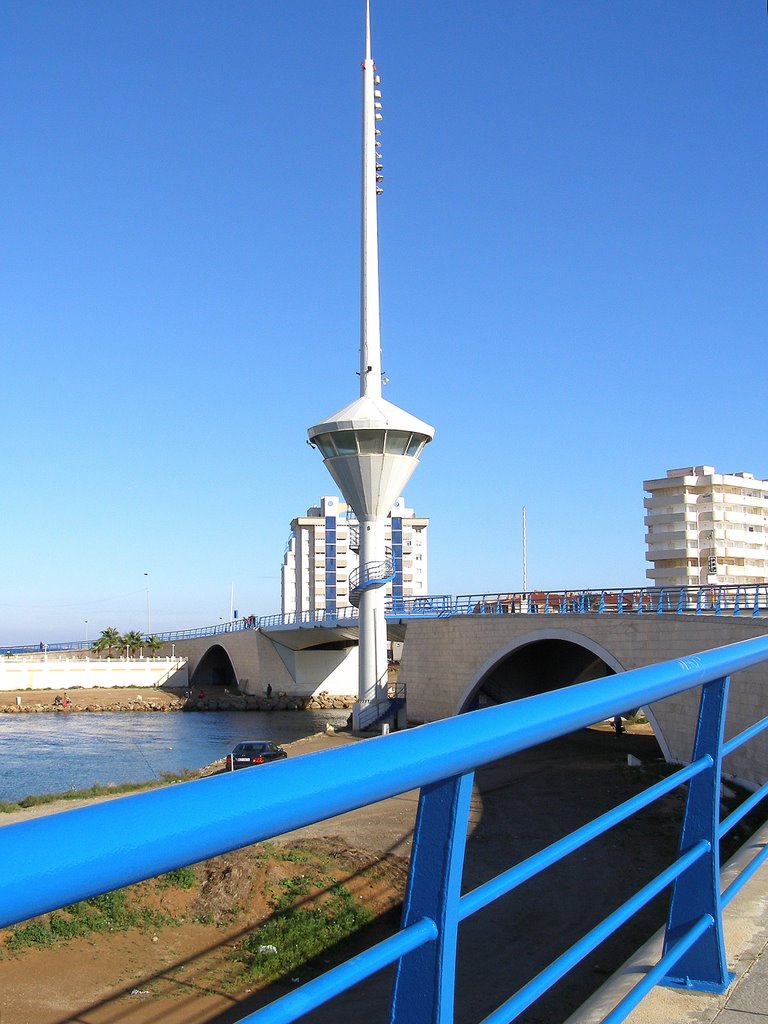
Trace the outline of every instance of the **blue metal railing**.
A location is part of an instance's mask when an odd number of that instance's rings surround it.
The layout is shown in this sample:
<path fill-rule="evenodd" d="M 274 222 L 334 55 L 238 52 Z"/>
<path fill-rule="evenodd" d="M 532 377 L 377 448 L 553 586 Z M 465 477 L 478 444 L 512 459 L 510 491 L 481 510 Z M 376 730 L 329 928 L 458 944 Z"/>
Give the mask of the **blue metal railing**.
<path fill-rule="evenodd" d="M 352 606 L 359 607 L 362 592 L 372 588 L 380 588 L 393 580 L 395 576 L 394 564 L 390 558 L 380 561 L 368 562 L 355 568 L 349 575 L 349 599 Z"/>
<path fill-rule="evenodd" d="M 669 662 L 573 686 L 352 745 L 264 766 L 257 771 L 227 774 L 111 801 L 0 828 L 0 927 L 14 922 L 418 788 L 420 794 L 402 922 L 399 932 L 247 1017 L 249 1024 L 290 1022 L 387 965 L 397 964 L 391 1020 L 419 1024 L 452 1019 L 457 933 L 461 922 L 681 784 L 689 786 L 678 858 L 486 1018 L 486 1024 L 511 1021 L 609 935 L 665 888 L 671 887 L 663 958 L 605 1020 L 620 1022 L 657 982 L 721 992 L 729 982 L 722 933 L 722 909 L 768 855 L 765 847 L 723 895 L 719 892 L 719 839 L 768 793 L 768 783 L 727 820 L 718 821 L 722 758 L 768 729 L 768 716 L 724 744 L 723 731 L 730 674 L 768 660 L 768 636 Z M 609 717 L 629 706 L 642 706 L 696 687 L 702 688 L 692 763 L 463 896 L 460 889 L 474 769 Z"/>
<path fill-rule="evenodd" d="M 768 615 L 768 584 L 730 586 L 605 588 L 575 590 L 486 593 L 471 595 L 424 595 L 386 600 L 385 611 L 390 620 L 471 615 L 528 613 L 533 614 L 705 614 L 761 617 Z M 272 630 L 356 624 L 358 617 L 358 607 L 345 607 L 333 611 L 323 610 L 263 616 L 248 616 L 212 626 L 153 634 L 165 643 L 256 629 Z M 88 646 L 79 640 L 61 643 L 7 646 L 0 648 L 0 654 L 17 654 L 47 651 L 83 650 Z M 390 578 L 375 576 L 372 569 L 369 578 L 380 582 Z M 352 587 L 365 585 L 367 578 Z"/>
<path fill-rule="evenodd" d="M 349 575 L 349 584 L 350 592 L 360 590 L 370 586 L 381 586 L 392 580 L 395 574 L 394 565 L 391 559 L 381 561 L 369 562 L 352 570 Z"/>

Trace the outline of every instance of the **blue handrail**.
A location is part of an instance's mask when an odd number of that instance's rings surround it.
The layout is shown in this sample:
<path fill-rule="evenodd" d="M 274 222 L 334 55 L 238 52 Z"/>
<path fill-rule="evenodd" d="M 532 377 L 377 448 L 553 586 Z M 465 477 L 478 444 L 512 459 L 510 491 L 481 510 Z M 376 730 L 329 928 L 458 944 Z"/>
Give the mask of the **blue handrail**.
<path fill-rule="evenodd" d="M 261 1024 L 291 1021 L 388 964 L 398 963 L 391 1020 L 426 1023 L 452 1019 L 457 929 L 461 921 L 684 782 L 689 784 L 679 857 L 673 863 L 489 1016 L 487 1022 L 509 1021 L 655 895 L 672 885 L 663 959 L 609 1019 L 621 1021 L 646 990 L 658 981 L 719 992 L 729 981 L 722 938 L 722 903 L 736 891 L 733 885 L 720 899 L 718 838 L 739 820 L 738 812 L 722 823 L 718 819 L 721 759 L 768 728 L 768 716 L 724 744 L 722 735 L 730 674 L 768 660 L 768 636 L 573 686 L 352 745 L 264 766 L 257 772 L 233 773 L 157 790 L 0 828 L 0 922 L 2 926 L 415 789 L 421 789 L 401 931 L 246 1019 Z M 463 897 L 460 888 L 473 772 L 481 766 L 613 716 L 628 706 L 642 706 L 699 686 L 701 698 L 692 763 Z M 768 857 L 766 847 L 746 870 L 751 872 Z M 768 783 L 755 794 L 753 804 L 768 793 Z"/>
<path fill-rule="evenodd" d="M 618 614 L 655 612 L 659 615 L 707 614 L 740 616 L 743 612 L 757 618 L 768 613 L 768 584 L 731 586 L 604 588 L 553 591 L 501 592 L 460 595 L 424 595 L 386 599 L 385 612 L 390 620 L 449 616 L 528 613 L 559 614 Z M 354 625 L 358 618 L 358 608 L 353 607 L 257 616 L 252 615 L 212 626 L 153 634 L 165 643 L 227 634 L 256 629 L 269 630 L 318 627 L 338 624 Z M 87 646 L 81 640 L 43 645 L 8 645 L 0 647 L 0 655 L 82 650 Z M 368 570 L 364 567 L 361 578 L 350 585 L 358 590 L 369 583 L 384 584 L 392 563 L 382 563 Z"/>

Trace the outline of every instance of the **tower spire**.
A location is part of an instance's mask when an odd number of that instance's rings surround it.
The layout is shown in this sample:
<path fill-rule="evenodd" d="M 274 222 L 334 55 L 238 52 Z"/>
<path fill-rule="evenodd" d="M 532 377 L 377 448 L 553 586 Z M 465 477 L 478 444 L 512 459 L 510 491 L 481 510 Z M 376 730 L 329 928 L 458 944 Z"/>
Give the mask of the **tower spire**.
<path fill-rule="evenodd" d="M 382 120 L 380 83 L 371 54 L 370 0 L 366 0 L 365 58 L 363 64 L 362 156 L 361 263 L 360 396 L 381 397 L 382 375 L 380 321 L 378 234 L 377 201 L 379 190 L 377 123 Z"/>

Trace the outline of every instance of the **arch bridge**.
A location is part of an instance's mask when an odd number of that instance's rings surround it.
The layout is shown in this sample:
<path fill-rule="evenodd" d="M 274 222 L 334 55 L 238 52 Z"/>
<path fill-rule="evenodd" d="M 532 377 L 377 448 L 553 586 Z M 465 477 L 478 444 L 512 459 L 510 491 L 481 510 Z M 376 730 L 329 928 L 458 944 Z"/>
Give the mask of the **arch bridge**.
<path fill-rule="evenodd" d="M 768 633 L 768 585 L 744 587 L 642 588 L 517 592 L 455 596 L 435 595 L 390 602 L 386 615 L 389 640 L 404 643 L 399 681 L 407 691 L 408 720 L 423 723 L 450 717 L 475 708 L 514 700 L 571 684 L 605 677 L 650 664 L 689 657 L 693 653 Z M 323 691 L 350 696 L 357 692 L 357 608 L 347 608 L 337 613 L 251 616 L 213 627 L 160 634 L 163 655 L 187 656 L 192 687 L 237 686 L 246 693 L 261 694 L 271 685 L 273 692 L 304 697 Z M 667 760 L 684 761 L 689 756 L 695 719 L 690 693 L 645 709 Z M 742 673 L 734 681 L 727 728 L 737 731 L 754 712 L 766 713 L 768 682 L 765 665 Z M 746 781 L 765 777 L 768 751 L 758 743 L 750 746 L 750 760 L 738 764 L 738 775 Z M 49 646 L 49 650 L 82 647 L 79 642 Z"/>

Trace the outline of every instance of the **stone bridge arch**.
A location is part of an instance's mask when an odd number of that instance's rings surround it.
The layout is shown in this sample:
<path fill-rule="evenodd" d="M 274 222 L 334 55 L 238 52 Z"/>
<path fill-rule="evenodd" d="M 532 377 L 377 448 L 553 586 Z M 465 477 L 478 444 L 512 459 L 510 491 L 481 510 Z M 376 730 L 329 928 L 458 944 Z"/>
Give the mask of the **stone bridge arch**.
<path fill-rule="evenodd" d="M 238 676 L 231 655 L 223 645 L 218 643 L 213 643 L 205 651 L 196 664 L 190 678 L 190 688 L 204 690 L 214 687 L 223 687 L 236 689 L 238 685 Z"/>
<path fill-rule="evenodd" d="M 624 672 L 625 667 L 612 652 L 591 637 L 569 628 L 545 628 L 532 630 L 505 643 L 487 659 L 464 689 L 453 713 L 459 714 L 485 706 L 521 699 L 543 692 Z M 670 758 L 670 751 L 659 723 L 650 707 L 643 707 L 666 760 Z"/>

